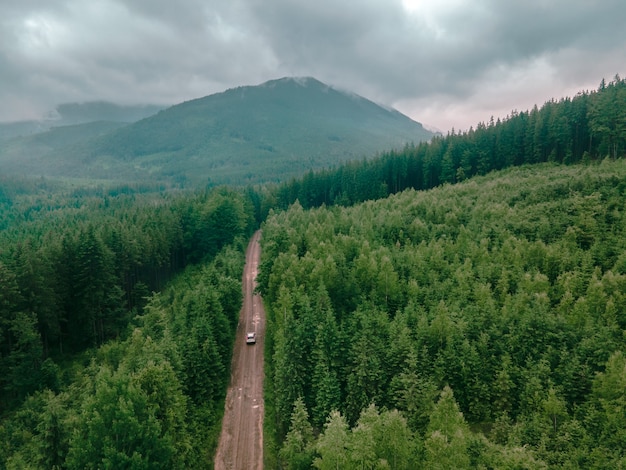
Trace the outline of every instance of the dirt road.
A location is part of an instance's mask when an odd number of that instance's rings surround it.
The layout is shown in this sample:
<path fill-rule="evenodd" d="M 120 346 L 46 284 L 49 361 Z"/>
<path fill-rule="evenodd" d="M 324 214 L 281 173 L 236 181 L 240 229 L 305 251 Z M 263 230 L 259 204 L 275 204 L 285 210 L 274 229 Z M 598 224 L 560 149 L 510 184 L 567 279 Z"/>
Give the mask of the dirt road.
<path fill-rule="evenodd" d="M 265 322 L 265 314 L 260 296 L 254 294 L 256 276 L 258 271 L 260 252 L 260 231 L 254 234 L 248 246 L 246 254 L 246 262 L 243 275 L 243 304 L 237 329 L 232 361 L 230 385 L 227 393 L 221 434 L 215 459 L 215 470 L 263 469 L 263 424 L 264 410 L 263 393 L 264 365 L 263 361 Z M 256 345 L 246 345 L 246 332 L 256 332 Z"/>

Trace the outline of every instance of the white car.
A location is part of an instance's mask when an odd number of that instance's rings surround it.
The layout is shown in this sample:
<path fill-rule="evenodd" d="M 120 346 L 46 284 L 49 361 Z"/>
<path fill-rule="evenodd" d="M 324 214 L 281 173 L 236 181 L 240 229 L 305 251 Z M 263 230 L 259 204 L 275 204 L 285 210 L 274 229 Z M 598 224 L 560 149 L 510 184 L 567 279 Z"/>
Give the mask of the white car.
<path fill-rule="evenodd" d="M 246 343 L 249 344 L 255 344 L 256 342 L 256 334 L 253 332 L 248 332 L 246 336 Z"/>

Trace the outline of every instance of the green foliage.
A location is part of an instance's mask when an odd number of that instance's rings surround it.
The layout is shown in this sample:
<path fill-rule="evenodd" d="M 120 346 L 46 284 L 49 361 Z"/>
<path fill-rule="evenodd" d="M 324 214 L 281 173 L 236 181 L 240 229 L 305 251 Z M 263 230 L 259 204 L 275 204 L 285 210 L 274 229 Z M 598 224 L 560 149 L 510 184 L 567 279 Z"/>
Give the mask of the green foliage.
<path fill-rule="evenodd" d="M 38 389 L 41 381 L 42 349 L 41 342 L 36 330 L 36 320 L 33 315 L 18 312 L 11 323 L 9 332 L 13 339 L 12 350 L 6 359 L 7 369 L 5 392 L 6 396 L 13 399 L 22 399 L 28 394 Z"/>
<path fill-rule="evenodd" d="M 316 449 L 320 456 L 314 460 L 314 467 L 323 470 L 331 470 L 339 468 L 347 468 L 348 457 L 347 453 L 348 447 L 348 437 L 349 429 L 346 419 L 337 411 L 333 411 L 329 416 L 322 435 L 317 442 Z"/>
<path fill-rule="evenodd" d="M 68 208 L 49 219 L 45 211 L 36 218 L 0 235 L 6 242 L 0 255 L 7 263 L 0 261 L 0 317 L 3 418 L 1 428 L 0 466 L 4 468 L 207 468 L 217 443 L 238 313 L 241 307 L 241 273 L 244 261 L 243 246 L 234 239 L 250 230 L 248 215 L 240 194 L 223 192 L 200 195 L 181 195 L 173 202 L 168 196 L 148 197 L 154 202 L 119 200 L 103 206 L 92 205 L 92 213 L 77 216 Z M 197 207 L 220 207 L 228 193 L 231 197 L 230 206 L 239 207 L 241 212 L 229 214 L 230 232 L 214 239 L 213 252 L 203 254 L 204 266 L 189 265 L 162 293 L 142 300 L 145 306 L 140 315 L 131 295 L 143 278 L 154 287 L 153 275 L 161 276 L 159 286 L 185 264 L 181 241 L 184 234 L 174 205 L 193 200 Z M 12 246 L 13 238 L 23 233 L 20 229 L 43 234 L 42 239 L 29 238 Z M 126 227 L 118 220 L 132 217 L 141 222 L 147 233 L 135 233 L 142 225 Z M 57 276 L 44 277 L 36 270 L 40 267 Z M 47 233 L 54 228 L 62 232 L 58 239 Z"/>
<path fill-rule="evenodd" d="M 110 195 L 113 191 L 96 190 L 79 195 L 49 190 L 42 186 L 30 195 L 27 188 L 9 187 L 13 194 L 10 209 L 1 215 L 9 222 L 0 233 L 0 367 L 0 402 L 5 409 L 41 387 L 40 367 L 47 358 L 61 358 L 127 335 L 127 326 L 134 315 L 140 312 L 151 292 L 162 289 L 165 283 L 187 265 L 213 259 L 226 246 L 251 233 L 254 224 L 251 204 L 243 193 L 223 188 L 196 194 L 137 193 Z M 212 328 L 217 336 L 218 354 L 228 357 L 230 345 L 221 332 L 230 330 L 237 320 L 240 291 L 239 273 L 233 273 L 238 255 L 221 257 L 220 272 L 212 274 L 211 285 L 221 284 L 223 288 L 206 295 L 224 306 Z M 211 302 L 203 298 L 198 308 L 207 307 Z M 26 367 L 31 373 L 24 374 L 19 367 Z"/>
<path fill-rule="evenodd" d="M 519 165 L 552 162 L 570 164 L 623 156 L 626 150 L 626 80 L 617 77 L 596 92 L 581 92 L 574 97 L 548 101 L 540 109 L 536 106 L 530 111 L 514 111 L 505 118 L 487 123 L 482 122 L 464 132 L 451 132 L 444 136 L 435 136 L 429 141 L 407 145 L 404 149 L 387 151 L 377 158 L 347 163 L 336 168 L 318 170 L 279 184 L 264 195 L 275 206 L 286 209 L 297 200 L 305 209 L 327 205 L 347 206 L 364 201 L 382 198 L 410 188 L 422 190 L 448 183 L 456 183 L 476 175 L 484 175 L 492 171 Z"/>
<path fill-rule="evenodd" d="M 259 287 L 268 305 L 268 323 L 277 331 L 275 344 L 268 343 L 274 368 L 274 402 L 280 406 L 279 416 L 290 416 L 294 400 L 300 395 L 311 413 L 310 424 L 321 433 L 316 465 L 336 464 L 372 468 L 380 464 L 358 420 L 372 402 L 383 410 L 399 410 L 412 432 L 412 457 L 429 468 L 436 465 L 472 468 L 479 466 L 540 468 L 544 466 L 598 468 L 618 465 L 623 457 L 619 394 L 609 396 L 600 390 L 621 390 L 618 373 L 626 346 L 623 333 L 626 284 L 623 270 L 626 170 L 624 160 L 605 160 L 598 164 L 582 166 L 546 164 L 502 171 L 429 191 L 410 191 L 348 208 L 324 207 L 307 211 L 298 203 L 286 211 L 273 213 L 263 225 L 263 271 Z M 323 428 L 324 416 L 331 416 L 332 431 L 362 437 L 352 463 L 349 450 L 332 447 Z"/>
<path fill-rule="evenodd" d="M 425 441 L 425 463 L 428 468 L 444 469 L 449 468 L 470 468 L 470 459 L 468 453 L 468 440 L 469 428 L 463 417 L 454 398 L 452 390 L 446 386 L 443 390 L 439 399 L 431 414 Z"/>
<path fill-rule="evenodd" d="M 135 181 L 161 181 L 177 187 L 201 187 L 207 184 L 244 184 L 283 180 L 311 169 L 325 168 L 341 162 L 372 155 L 390 148 L 400 148 L 407 143 L 429 139 L 433 134 L 402 114 L 383 108 L 368 100 L 333 89 L 312 78 L 300 79 L 285 79 L 268 82 L 259 86 L 240 87 L 173 106 L 145 119 L 125 126 L 109 122 L 97 122 L 75 126 L 66 126 L 33 136 L 12 139 L 0 149 L 0 167 L 3 173 L 73 177 L 113 180 L 119 183 Z M 92 110 L 66 106 L 62 111 L 78 118 Z M 95 110 L 100 118 L 115 119 L 116 111 L 101 107 Z"/>
<path fill-rule="evenodd" d="M 309 416 L 302 399 L 298 398 L 294 404 L 293 411 L 291 417 L 291 423 L 289 431 L 285 437 L 283 446 L 280 452 L 281 460 L 284 467 L 291 470 L 304 469 L 311 468 L 313 456 L 313 451 L 312 447 L 313 441 L 313 429 L 309 422 Z"/>
<path fill-rule="evenodd" d="M 624 412 L 626 404 L 626 364 L 623 349 L 611 355 L 606 365 L 605 371 L 598 374 L 593 383 L 593 388 L 591 398 L 589 402 L 589 411 L 588 415 L 590 436 L 593 442 L 598 442 L 595 451 L 599 459 L 603 453 L 602 459 L 624 461 L 623 449 L 626 442 L 626 422 Z"/>
<path fill-rule="evenodd" d="M 66 461 L 68 468 L 171 468 L 174 450 L 167 436 L 162 435 L 161 426 L 149 404 L 146 394 L 126 371 L 120 370 L 114 372 L 102 366 L 95 377 L 94 394 L 83 401 L 77 426 L 72 434 Z"/>
<path fill-rule="evenodd" d="M 352 454 L 351 460 L 355 461 L 359 468 L 378 468 L 405 469 L 412 468 L 415 464 L 415 445 L 412 434 L 404 417 L 396 410 L 379 412 L 375 405 L 371 405 L 362 411 L 356 426 L 352 430 L 350 450 Z"/>
<path fill-rule="evenodd" d="M 257 281 L 269 308 L 266 349 L 273 454 L 268 462 L 290 468 L 620 468 L 626 460 L 624 428 L 626 272 L 625 212 L 626 165 L 619 157 L 626 147 L 623 125 L 624 82 L 618 77 L 598 90 L 489 123 L 370 160 L 303 177 L 281 186 L 238 191 L 221 188 L 199 193 L 152 193 L 147 187 L 81 188 L 68 193 L 50 192 L 49 182 L 0 181 L 0 465 L 4 468 L 203 468 L 210 464 L 217 437 L 241 297 L 240 278 L 243 261 L 241 240 L 265 214 L 262 268 Z M 492 173 L 507 166 L 552 162 Z M 329 207 L 370 200 L 353 208 Z M 158 292 L 179 273 L 169 288 Z"/>
<path fill-rule="evenodd" d="M 406 421 L 396 410 L 379 412 L 375 405 L 371 405 L 363 410 L 355 426 L 350 430 L 344 417 L 338 411 L 333 411 L 329 416 L 323 432 L 317 441 L 316 446 L 318 456 L 313 463 L 313 467 L 321 469 L 334 469 L 338 468 L 353 469 L 408 469 L 415 468 L 417 464 L 415 444 L 412 434 L 407 425 Z"/>

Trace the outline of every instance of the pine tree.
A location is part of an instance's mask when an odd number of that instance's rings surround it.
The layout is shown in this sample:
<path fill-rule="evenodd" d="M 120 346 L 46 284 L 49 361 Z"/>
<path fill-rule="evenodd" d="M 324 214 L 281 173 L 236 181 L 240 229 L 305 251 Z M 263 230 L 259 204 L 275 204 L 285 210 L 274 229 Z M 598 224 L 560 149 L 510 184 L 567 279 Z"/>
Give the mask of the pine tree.
<path fill-rule="evenodd" d="M 319 438 L 316 445 L 316 449 L 319 455 L 313 462 L 314 467 L 321 470 L 337 470 L 347 468 L 349 439 L 349 429 L 346 419 L 337 411 L 333 411 L 328 418 L 323 434 Z"/>
<path fill-rule="evenodd" d="M 70 443 L 66 464 L 71 469 L 121 468 L 148 469 L 173 468 L 174 449 L 168 436 L 163 436 L 161 426 L 156 417 L 146 394 L 131 378 L 127 371 L 122 370 L 114 371 L 105 366 L 97 373 L 93 395 L 85 398 Z"/>
<path fill-rule="evenodd" d="M 9 326 L 9 333 L 12 338 L 12 348 L 6 360 L 7 365 L 5 390 L 12 399 L 21 400 L 27 395 L 41 388 L 41 367 L 43 359 L 43 348 L 40 335 L 37 330 L 37 320 L 34 314 L 18 312 Z"/>
<path fill-rule="evenodd" d="M 626 359 L 622 351 L 616 351 L 607 361 L 605 371 L 598 374 L 593 383 L 593 389 L 590 403 L 591 407 L 589 415 L 592 424 L 591 429 L 592 435 L 601 448 L 613 454 L 617 453 L 614 458 L 622 459 L 626 458 L 625 452 L 626 446 L 626 417 L 623 412 L 626 408 Z"/>
<path fill-rule="evenodd" d="M 314 368 L 311 385 L 314 394 L 313 421 L 315 425 L 321 428 L 330 412 L 339 408 L 341 401 L 341 389 L 338 374 L 341 365 L 337 353 L 340 347 L 339 331 L 332 311 L 328 307 L 324 313 L 323 321 L 318 325 L 313 353 Z"/>
<path fill-rule="evenodd" d="M 427 436 L 425 441 L 426 455 L 425 463 L 428 468 L 439 469 L 447 469 L 452 468 L 459 469 L 470 468 L 470 462 L 468 452 L 468 439 L 469 429 L 462 415 L 454 398 L 452 391 L 447 385 L 441 393 L 440 398 L 432 412 L 427 430 Z"/>
<path fill-rule="evenodd" d="M 291 419 L 291 423 L 289 431 L 285 437 L 283 445 L 280 451 L 281 460 L 284 468 L 291 470 L 306 469 L 310 468 L 313 460 L 313 431 L 303 399 L 299 397 L 294 404 Z"/>
<path fill-rule="evenodd" d="M 395 377 L 391 383 L 391 387 L 393 399 L 392 403 L 407 417 L 408 423 L 412 430 L 417 431 L 421 434 L 425 433 L 438 393 L 437 389 L 433 382 L 427 377 L 420 373 L 418 366 L 418 361 L 416 353 L 412 352 L 408 357 L 402 372 Z"/>
<path fill-rule="evenodd" d="M 352 468 L 375 468 L 378 460 L 376 451 L 375 430 L 376 423 L 379 418 L 378 410 L 373 403 L 366 408 L 363 409 L 357 422 L 350 435 L 349 446 L 349 453 Z"/>

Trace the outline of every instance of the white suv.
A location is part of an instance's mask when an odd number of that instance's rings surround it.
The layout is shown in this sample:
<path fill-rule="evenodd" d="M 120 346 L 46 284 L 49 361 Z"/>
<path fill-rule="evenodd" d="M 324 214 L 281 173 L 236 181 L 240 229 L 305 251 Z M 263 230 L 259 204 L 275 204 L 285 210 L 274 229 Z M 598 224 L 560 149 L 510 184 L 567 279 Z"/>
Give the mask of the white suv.
<path fill-rule="evenodd" d="M 255 344 L 256 342 L 256 336 L 254 332 L 248 332 L 246 336 L 246 343 L 249 344 Z"/>

